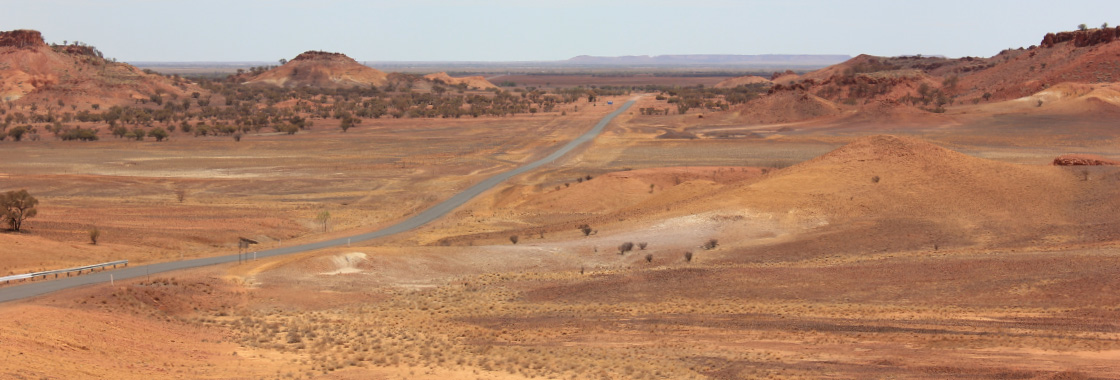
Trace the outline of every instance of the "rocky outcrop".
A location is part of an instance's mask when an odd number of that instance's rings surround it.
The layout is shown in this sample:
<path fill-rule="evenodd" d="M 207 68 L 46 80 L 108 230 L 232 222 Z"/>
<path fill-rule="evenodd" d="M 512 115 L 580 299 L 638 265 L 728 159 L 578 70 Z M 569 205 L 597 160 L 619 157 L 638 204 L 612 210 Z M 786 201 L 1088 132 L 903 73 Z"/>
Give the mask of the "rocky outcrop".
<path fill-rule="evenodd" d="M 295 57 L 292 61 L 304 61 L 327 60 L 356 61 L 342 53 L 319 51 L 307 51 Z"/>
<path fill-rule="evenodd" d="M 0 32 L 0 47 L 31 48 L 41 46 L 47 46 L 40 32 L 33 30 L 13 30 L 11 31 Z"/>
<path fill-rule="evenodd" d="M 1062 155 L 1054 159 L 1053 165 L 1058 166 L 1120 166 L 1120 161 L 1112 160 L 1094 155 L 1072 154 Z"/>
<path fill-rule="evenodd" d="M 1101 44 L 1109 43 L 1120 38 L 1120 27 L 1114 28 L 1105 28 L 1077 31 L 1053 33 L 1049 33 L 1045 35 L 1040 45 L 1047 48 L 1052 47 L 1059 43 L 1072 42 L 1075 47 L 1086 47 Z"/>

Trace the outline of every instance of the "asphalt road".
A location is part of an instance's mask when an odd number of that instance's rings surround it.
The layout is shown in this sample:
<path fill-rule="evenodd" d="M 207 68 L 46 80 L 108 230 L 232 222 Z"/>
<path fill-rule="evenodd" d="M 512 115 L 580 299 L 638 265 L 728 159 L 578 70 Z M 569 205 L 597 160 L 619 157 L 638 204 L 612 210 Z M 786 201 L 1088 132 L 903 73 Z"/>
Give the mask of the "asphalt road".
<path fill-rule="evenodd" d="M 383 237 L 408 231 L 424 225 L 437 219 L 504 181 L 552 162 L 598 136 L 613 119 L 633 105 L 634 101 L 630 100 L 600 120 L 592 129 L 545 157 L 517 168 L 490 177 L 438 204 L 394 225 L 372 232 L 317 242 L 293 246 L 283 247 L 256 252 L 256 258 L 264 258 L 346 245 Z M 92 284 L 109 282 L 110 278 L 122 280 L 171 271 L 233 262 L 238 261 L 238 254 L 160 263 L 92 273 L 78 276 L 32 282 L 27 284 L 0 288 L 0 303 L 28 298 L 66 289 Z"/>

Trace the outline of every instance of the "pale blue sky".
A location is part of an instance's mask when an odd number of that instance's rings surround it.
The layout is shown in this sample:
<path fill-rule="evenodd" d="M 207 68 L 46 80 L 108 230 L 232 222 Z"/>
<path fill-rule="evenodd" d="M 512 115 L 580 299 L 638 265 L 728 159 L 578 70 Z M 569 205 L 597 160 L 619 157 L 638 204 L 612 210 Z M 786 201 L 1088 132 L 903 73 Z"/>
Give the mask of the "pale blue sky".
<path fill-rule="evenodd" d="M 38 29 L 49 42 L 82 41 L 98 47 L 108 56 L 124 61 L 267 61 L 293 57 L 306 50 L 338 51 L 362 61 L 520 61 L 565 59 L 578 55 L 745 54 L 841 54 L 991 56 L 1006 48 L 1037 44 L 1046 32 L 1074 29 L 1080 22 L 1096 28 L 1104 22 L 1120 23 L 1120 1 L 949 0 L 929 1 L 889 0 L 821 1 L 817 0 L 757 1 L 697 0 L 590 1 L 466 0 L 368 1 L 346 0 L 202 0 L 180 1 L 142 0 L 0 0 L 0 29 Z"/>

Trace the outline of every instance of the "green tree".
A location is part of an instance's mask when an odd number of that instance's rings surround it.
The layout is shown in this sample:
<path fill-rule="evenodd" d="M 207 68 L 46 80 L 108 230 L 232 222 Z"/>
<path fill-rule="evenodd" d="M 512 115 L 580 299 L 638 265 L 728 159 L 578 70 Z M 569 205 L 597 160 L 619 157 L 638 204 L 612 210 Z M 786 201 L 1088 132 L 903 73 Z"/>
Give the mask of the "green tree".
<path fill-rule="evenodd" d="M 156 139 L 157 143 L 158 142 L 162 141 L 169 136 L 169 133 L 161 127 L 156 127 L 147 134 Z"/>
<path fill-rule="evenodd" d="M 118 138 L 122 138 L 126 136 L 129 132 L 124 126 L 118 126 L 112 129 L 112 135 L 116 136 Z"/>
<path fill-rule="evenodd" d="M 8 223 L 10 229 L 14 231 L 20 231 L 24 221 L 37 215 L 37 211 L 36 207 L 39 201 L 28 193 L 26 189 L 22 189 L 18 191 L 10 191 L 0 194 L 0 210 L 2 219 Z"/>
<path fill-rule="evenodd" d="M 12 138 L 15 141 L 21 141 L 23 136 L 31 129 L 27 126 L 18 126 L 13 128 L 8 131 L 8 136 Z"/>
<path fill-rule="evenodd" d="M 349 129 L 361 123 L 361 119 L 353 117 L 346 117 L 341 121 L 340 127 L 344 133 Z"/>

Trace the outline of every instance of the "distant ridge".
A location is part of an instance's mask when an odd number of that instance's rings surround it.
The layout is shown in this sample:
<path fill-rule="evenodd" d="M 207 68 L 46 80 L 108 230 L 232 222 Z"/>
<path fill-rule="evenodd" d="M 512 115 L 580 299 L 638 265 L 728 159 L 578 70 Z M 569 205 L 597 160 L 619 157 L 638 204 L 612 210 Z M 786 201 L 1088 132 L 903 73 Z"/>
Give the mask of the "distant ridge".
<path fill-rule="evenodd" d="M 813 55 L 809 54 L 799 55 L 766 54 L 762 55 L 735 55 L 697 54 L 695 55 L 666 55 L 650 56 L 646 55 L 607 57 L 582 55 L 571 58 L 563 62 L 578 64 L 615 65 L 632 65 L 636 64 L 657 65 L 766 65 L 789 66 L 825 66 L 837 64 L 852 59 L 850 55 Z"/>

